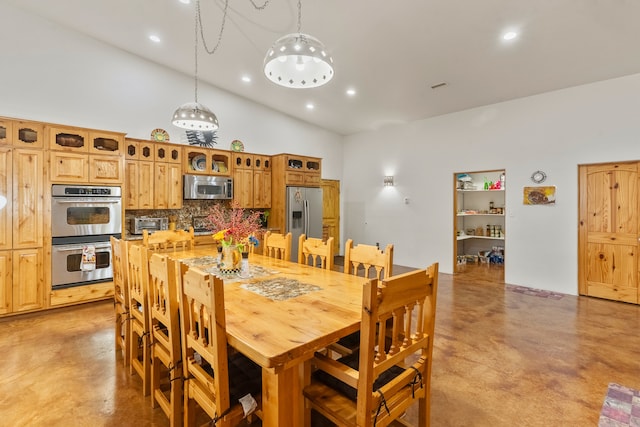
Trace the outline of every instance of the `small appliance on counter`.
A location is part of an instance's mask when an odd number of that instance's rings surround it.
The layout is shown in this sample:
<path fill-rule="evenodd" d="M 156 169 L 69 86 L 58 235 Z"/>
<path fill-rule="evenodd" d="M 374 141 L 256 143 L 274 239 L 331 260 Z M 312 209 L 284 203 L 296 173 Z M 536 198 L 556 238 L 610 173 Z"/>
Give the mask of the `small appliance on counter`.
<path fill-rule="evenodd" d="M 168 229 L 168 218 L 148 217 L 136 217 L 132 219 L 130 229 L 130 233 L 135 235 L 139 235 L 143 234 L 143 230 L 147 230 L 150 234 L 155 231 L 166 230 Z"/>
<path fill-rule="evenodd" d="M 192 224 L 196 235 L 201 235 L 212 234 L 210 229 L 208 227 L 207 229 L 207 224 L 206 220 L 207 216 L 193 216 L 192 219 Z"/>

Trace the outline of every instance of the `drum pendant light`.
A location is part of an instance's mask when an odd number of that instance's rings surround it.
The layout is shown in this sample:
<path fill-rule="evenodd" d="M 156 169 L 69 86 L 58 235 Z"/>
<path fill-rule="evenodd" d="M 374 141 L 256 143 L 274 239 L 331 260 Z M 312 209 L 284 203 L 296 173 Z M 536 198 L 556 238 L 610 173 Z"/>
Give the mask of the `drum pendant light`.
<path fill-rule="evenodd" d="M 281 86 L 292 88 L 310 88 L 322 86 L 330 81 L 334 77 L 333 59 L 324 45 L 314 37 L 301 32 L 301 1 L 298 0 L 298 24 L 297 33 L 288 34 L 278 39 L 269 50 L 264 60 L 264 73 L 269 80 Z"/>

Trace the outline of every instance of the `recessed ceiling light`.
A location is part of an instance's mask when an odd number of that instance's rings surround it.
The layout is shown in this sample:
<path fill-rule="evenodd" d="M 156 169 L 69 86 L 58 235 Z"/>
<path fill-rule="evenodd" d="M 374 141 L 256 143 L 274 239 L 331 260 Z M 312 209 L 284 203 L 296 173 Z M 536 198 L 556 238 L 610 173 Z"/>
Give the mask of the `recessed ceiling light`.
<path fill-rule="evenodd" d="M 315 108 L 314 104 L 310 103 L 307 103 L 306 106 L 307 109 L 312 110 Z"/>
<path fill-rule="evenodd" d="M 518 37 L 518 33 L 514 31 L 508 31 L 503 34 L 502 38 L 506 41 L 512 40 Z"/>
<path fill-rule="evenodd" d="M 349 96 L 354 96 L 356 94 L 356 90 L 352 88 L 348 88 L 350 89 L 347 89 L 346 94 Z"/>
<path fill-rule="evenodd" d="M 245 75 L 241 77 L 241 79 L 242 81 L 247 83 L 251 82 L 251 77 L 247 75 Z"/>
<path fill-rule="evenodd" d="M 158 43 L 162 40 L 156 35 L 151 35 L 150 34 L 149 39 L 152 41 L 156 43 Z"/>
<path fill-rule="evenodd" d="M 179 0 L 180 3 L 186 4 L 190 4 L 192 2 L 189 0 Z"/>

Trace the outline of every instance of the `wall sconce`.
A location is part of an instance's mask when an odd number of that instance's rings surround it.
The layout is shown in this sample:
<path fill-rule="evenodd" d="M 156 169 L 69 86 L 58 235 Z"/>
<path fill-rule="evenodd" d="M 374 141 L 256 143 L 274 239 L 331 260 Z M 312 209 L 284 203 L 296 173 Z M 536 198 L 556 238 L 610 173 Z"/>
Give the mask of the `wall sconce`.
<path fill-rule="evenodd" d="M 384 177 L 384 185 L 385 187 L 390 186 L 394 186 L 394 177 L 393 175 L 389 175 Z"/>

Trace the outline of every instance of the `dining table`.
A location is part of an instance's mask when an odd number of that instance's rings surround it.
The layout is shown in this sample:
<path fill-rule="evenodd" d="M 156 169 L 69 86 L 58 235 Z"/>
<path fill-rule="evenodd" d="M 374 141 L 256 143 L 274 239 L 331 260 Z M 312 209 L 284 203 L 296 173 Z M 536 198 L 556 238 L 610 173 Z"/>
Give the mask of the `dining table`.
<path fill-rule="evenodd" d="M 219 275 L 224 281 L 227 343 L 262 367 L 262 426 L 267 427 L 280 427 L 309 425 L 309 412 L 305 413 L 302 389 L 310 374 L 307 361 L 311 359 L 316 351 L 322 350 L 342 337 L 359 330 L 361 318 L 363 286 L 366 278 L 255 254 L 249 254 L 249 274 L 221 274 L 217 269 L 215 256 L 217 252 L 215 247 L 196 247 L 191 250 L 170 252 L 170 256 L 193 268 L 197 268 Z"/>

